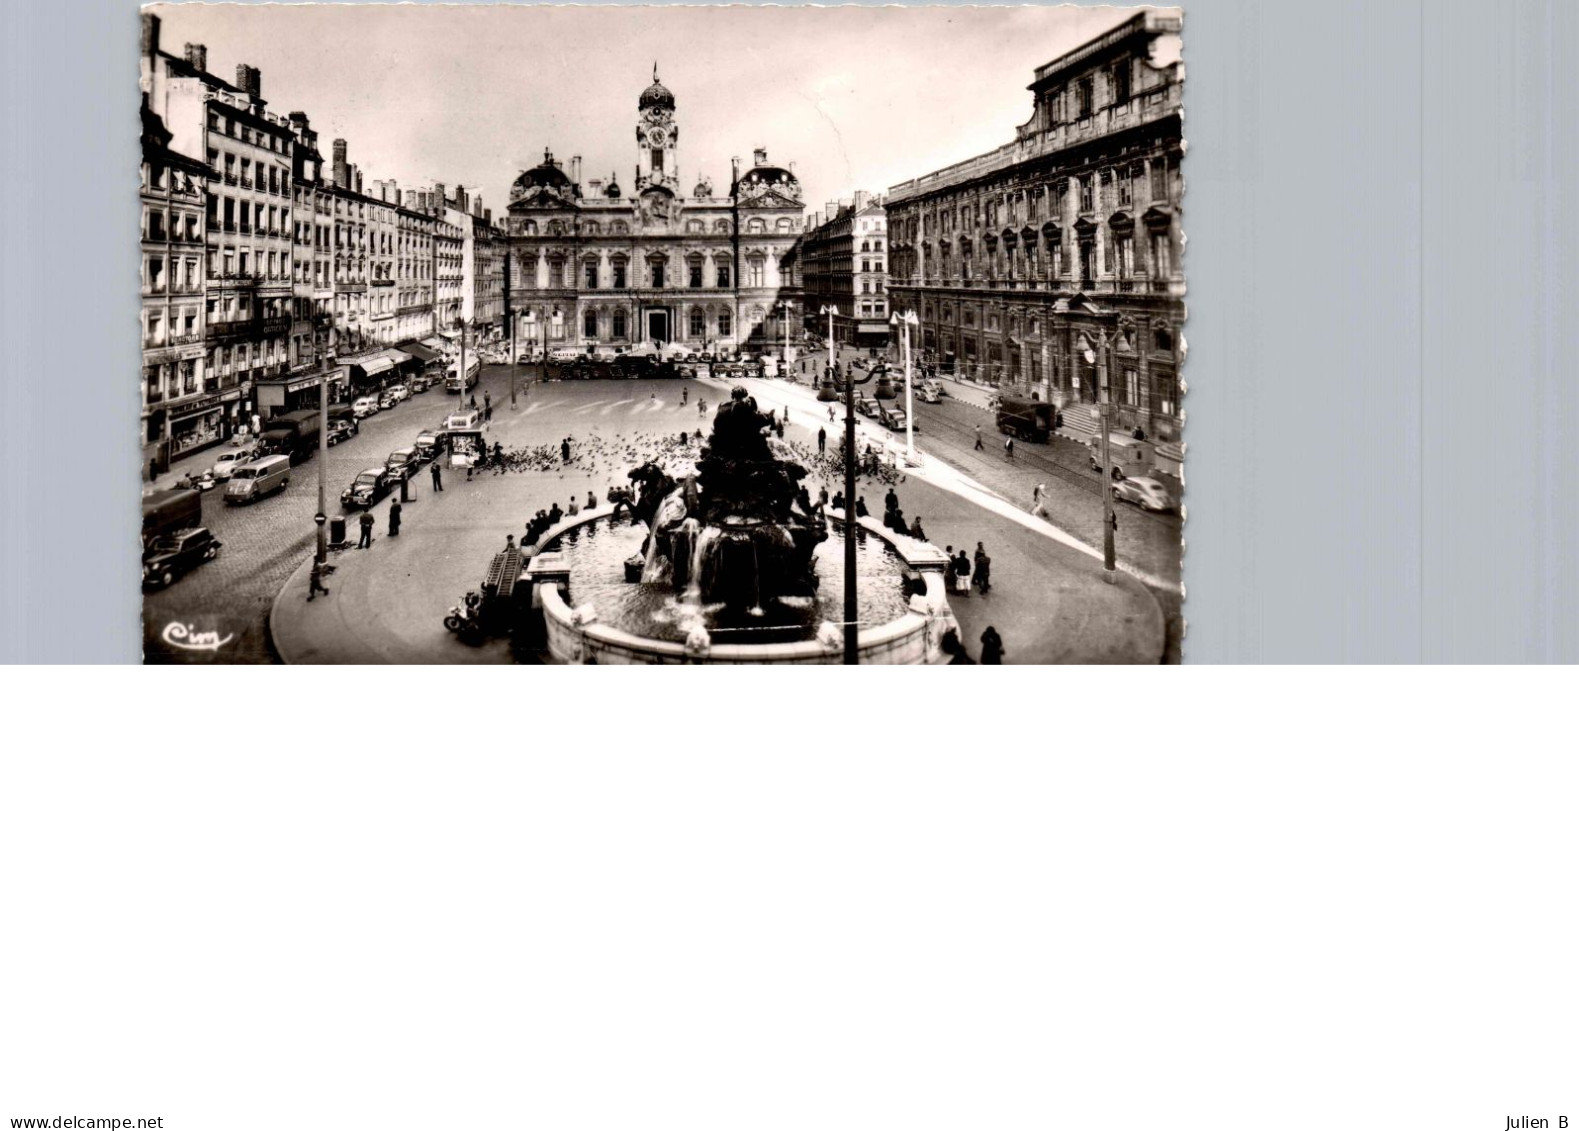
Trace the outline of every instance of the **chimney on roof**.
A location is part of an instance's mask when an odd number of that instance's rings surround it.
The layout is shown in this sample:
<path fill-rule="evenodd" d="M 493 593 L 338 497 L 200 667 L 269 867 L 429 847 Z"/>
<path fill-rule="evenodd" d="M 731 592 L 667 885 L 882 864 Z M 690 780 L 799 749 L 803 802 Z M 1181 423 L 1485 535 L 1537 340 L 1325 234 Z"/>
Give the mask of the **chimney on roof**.
<path fill-rule="evenodd" d="M 870 193 L 865 190 L 857 190 L 854 194 L 853 211 L 858 212 L 865 208 L 870 198 Z"/>
<path fill-rule="evenodd" d="M 157 55 L 159 51 L 160 31 L 161 22 L 158 16 L 144 11 L 141 17 L 141 51 L 144 58 L 151 58 Z"/>
<path fill-rule="evenodd" d="M 760 147 L 753 150 L 754 166 L 759 166 L 767 164 L 767 152 L 765 148 Z"/>
<path fill-rule="evenodd" d="M 186 62 L 195 69 L 201 72 L 206 72 L 207 66 L 206 45 L 187 43 L 184 49 Z"/>
<path fill-rule="evenodd" d="M 597 196 L 601 195 L 604 182 L 601 178 L 594 178 L 588 182 L 588 189 L 593 196 Z"/>
<path fill-rule="evenodd" d="M 827 201 L 825 205 L 824 211 L 827 217 L 831 219 L 836 215 L 839 209 L 839 203 L 836 201 Z"/>
<path fill-rule="evenodd" d="M 417 191 L 413 189 L 408 189 L 404 191 L 403 200 L 403 206 L 407 209 L 413 211 L 418 210 L 419 204 Z"/>
<path fill-rule="evenodd" d="M 354 181 L 354 189 L 360 195 L 363 191 L 363 181 L 362 174 L 359 168 L 353 164 L 350 168 Z"/>
<path fill-rule="evenodd" d="M 436 207 L 442 212 L 447 205 L 448 201 L 446 187 L 445 183 L 436 183 L 433 189 L 436 199 Z"/>
<path fill-rule="evenodd" d="M 347 160 L 347 141 L 342 138 L 336 138 L 332 144 L 332 182 L 337 188 L 346 189 L 350 188 Z"/>
<path fill-rule="evenodd" d="M 259 69 L 247 64 L 237 64 L 235 86 L 250 96 L 253 101 L 261 101 L 261 75 Z"/>
<path fill-rule="evenodd" d="M 571 164 L 570 179 L 572 183 L 579 186 L 581 182 L 581 157 L 576 155 L 571 158 Z"/>

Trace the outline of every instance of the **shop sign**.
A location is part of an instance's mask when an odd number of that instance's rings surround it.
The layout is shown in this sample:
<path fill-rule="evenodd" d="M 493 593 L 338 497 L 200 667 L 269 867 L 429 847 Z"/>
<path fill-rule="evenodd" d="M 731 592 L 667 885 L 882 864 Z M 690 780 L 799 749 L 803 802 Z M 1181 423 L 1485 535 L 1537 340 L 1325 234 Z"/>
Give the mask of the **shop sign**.
<path fill-rule="evenodd" d="M 219 395 L 202 397 L 196 401 L 171 409 L 172 418 L 181 418 L 192 415 L 200 414 L 218 408 L 224 398 Z"/>

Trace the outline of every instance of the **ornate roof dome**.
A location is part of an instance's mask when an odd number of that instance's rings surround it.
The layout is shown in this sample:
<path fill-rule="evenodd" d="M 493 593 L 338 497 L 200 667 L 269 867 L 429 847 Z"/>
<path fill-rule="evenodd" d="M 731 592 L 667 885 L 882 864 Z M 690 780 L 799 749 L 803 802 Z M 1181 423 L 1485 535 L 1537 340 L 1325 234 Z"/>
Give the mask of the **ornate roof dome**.
<path fill-rule="evenodd" d="M 659 82 L 656 62 L 653 71 L 653 82 L 642 94 L 639 99 L 638 108 L 643 111 L 654 109 L 673 111 L 676 104 L 673 94 Z"/>
<path fill-rule="evenodd" d="M 619 199 L 622 194 L 621 190 L 613 173 L 604 191 L 604 195 L 609 199 Z"/>
<path fill-rule="evenodd" d="M 539 166 L 521 173 L 516 179 L 511 189 L 511 199 L 517 199 L 532 189 L 542 187 L 569 194 L 573 193 L 574 187 L 568 177 L 549 151 L 545 149 L 544 160 Z"/>
<path fill-rule="evenodd" d="M 789 170 L 767 162 L 765 150 L 758 149 L 754 154 L 755 162 L 753 166 L 740 175 L 736 191 L 741 196 L 754 196 L 776 188 L 786 195 L 798 200 L 800 195 L 800 187 L 797 177 Z"/>

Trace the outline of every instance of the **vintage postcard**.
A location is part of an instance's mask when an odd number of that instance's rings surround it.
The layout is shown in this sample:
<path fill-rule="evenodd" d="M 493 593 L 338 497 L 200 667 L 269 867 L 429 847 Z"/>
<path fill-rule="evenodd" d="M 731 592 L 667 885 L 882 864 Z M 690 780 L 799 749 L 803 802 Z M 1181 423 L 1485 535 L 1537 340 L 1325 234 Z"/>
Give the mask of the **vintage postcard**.
<path fill-rule="evenodd" d="M 1177 663 L 1183 626 L 1183 60 L 1180 10 L 1143 7 L 870 8 L 175 5 L 144 8 L 140 49 L 144 658 L 150 663 Z"/>

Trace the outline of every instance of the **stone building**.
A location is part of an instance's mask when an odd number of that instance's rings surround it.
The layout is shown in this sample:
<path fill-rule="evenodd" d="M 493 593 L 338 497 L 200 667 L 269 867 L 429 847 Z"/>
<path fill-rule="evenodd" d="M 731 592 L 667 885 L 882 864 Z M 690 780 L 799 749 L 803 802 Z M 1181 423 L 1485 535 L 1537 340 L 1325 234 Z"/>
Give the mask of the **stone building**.
<path fill-rule="evenodd" d="M 143 14 L 140 85 L 152 112 L 158 115 L 170 133 L 169 148 L 203 162 L 219 177 L 210 179 L 205 201 L 204 332 L 208 347 L 203 368 L 206 397 L 184 415 L 171 414 L 172 447 L 177 451 L 225 438 L 251 411 L 254 380 L 286 372 L 292 321 L 292 127 L 288 120 L 269 111 L 261 94 L 261 75 L 255 67 L 239 65 L 234 85 L 207 71 L 207 47 L 188 43 L 180 57 L 161 50 L 159 17 Z"/>
<path fill-rule="evenodd" d="M 770 344 L 800 321 L 799 296 L 785 261 L 802 232 L 804 208 L 794 171 L 769 163 L 765 149 L 757 149 L 749 169 L 733 163 L 728 190 L 720 195 L 705 173 L 681 178 L 675 96 L 659 82 L 655 67 L 653 83 L 639 96 L 635 119 L 636 161 L 631 181 L 621 187 L 617 174 L 583 183 L 579 157 L 572 158 L 568 172 L 546 149 L 543 162 L 515 179 L 508 206 L 509 290 L 513 329 L 520 348 L 660 346 L 676 342 L 692 349 Z"/>
<path fill-rule="evenodd" d="M 1147 10 L 1035 70 L 1032 115 L 1011 144 L 892 187 L 887 200 L 892 308 L 918 314 L 922 354 L 942 369 L 1018 389 L 1063 404 L 1113 403 L 1119 424 L 1165 440 L 1178 438 L 1183 280 L 1180 265 L 1182 64 L 1179 60 L 1179 18 Z M 1085 424 L 1088 414 L 1065 414 Z"/>
<path fill-rule="evenodd" d="M 810 220 L 799 251 L 805 303 L 805 326 L 818 335 L 827 334 L 828 320 L 820 311 L 830 306 L 840 312 L 833 325 L 837 342 L 883 347 L 888 341 L 886 210 L 881 199 L 859 190 L 851 202 L 831 202 Z"/>
<path fill-rule="evenodd" d="M 142 114 L 142 154 L 140 174 L 141 232 L 142 423 L 145 468 L 151 459 L 160 471 L 167 467 L 171 456 L 217 437 L 218 428 L 202 426 L 218 422 L 218 388 L 207 374 L 204 307 L 205 215 L 206 184 L 211 174 L 204 163 L 169 148 L 170 132 L 144 99 Z"/>

